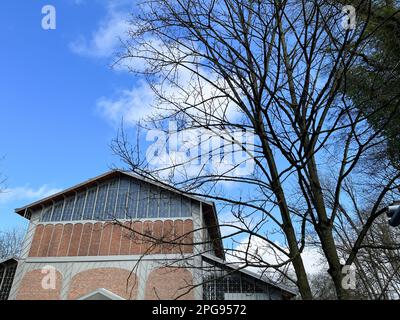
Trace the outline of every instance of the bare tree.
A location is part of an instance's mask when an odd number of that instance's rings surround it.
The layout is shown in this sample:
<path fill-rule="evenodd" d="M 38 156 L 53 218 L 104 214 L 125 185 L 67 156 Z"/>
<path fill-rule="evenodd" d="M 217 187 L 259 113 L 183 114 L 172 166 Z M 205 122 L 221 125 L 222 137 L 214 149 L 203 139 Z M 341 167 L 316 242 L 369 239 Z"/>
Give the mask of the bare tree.
<path fill-rule="evenodd" d="M 371 299 L 398 299 L 400 296 L 400 272 L 400 234 L 399 230 L 390 227 L 385 216 L 379 216 L 369 229 L 359 248 L 355 261 L 358 282 L 357 293 Z M 351 254 L 352 249 L 360 231 L 369 217 L 370 207 L 375 197 L 374 192 L 369 190 L 368 194 L 364 194 L 362 190 L 353 183 L 346 181 L 343 192 L 348 195 L 350 203 L 346 205 L 340 204 L 340 210 L 342 213 L 335 225 L 335 232 L 338 245 L 339 255 L 345 259 Z M 361 206 L 357 200 L 356 197 L 363 197 L 364 200 Z"/>
<path fill-rule="evenodd" d="M 246 235 L 249 241 L 242 251 L 247 266 L 278 270 L 287 265 L 293 266 L 295 277 L 283 272 L 283 276 L 296 285 L 303 299 L 312 299 L 310 284 L 301 254 L 308 243 L 308 235 L 312 235 L 312 244 L 320 247 L 328 266 L 327 273 L 332 280 L 337 298 L 344 299 L 350 297 L 342 285 L 342 267 L 356 262 L 371 226 L 384 212 L 383 208 L 394 195 L 399 182 L 400 172 L 384 161 L 365 163 L 385 141 L 381 128 L 372 128 L 361 108 L 346 97 L 346 72 L 365 52 L 371 34 L 365 31 L 369 22 L 368 17 L 354 29 L 348 26 L 340 5 L 335 2 L 322 0 L 312 1 L 277 0 L 273 1 L 209 0 L 155 0 L 143 3 L 133 18 L 129 37 L 116 63 L 145 78 L 155 95 L 153 115 L 142 126 L 174 137 L 189 130 L 201 130 L 201 137 L 188 136 L 190 148 L 179 154 L 163 148 L 170 140 L 158 139 L 158 146 L 151 155 L 142 153 L 138 140 L 131 141 L 123 129 L 114 142 L 113 149 L 133 172 L 150 179 L 173 186 L 190 194 L 212 199 L 232 212 L 235 222 L 231 224 L 232 236 Z M 343 191 L 349 178 L 370 182 L 366 185 L 374 190 L 375 197 L 363 219 L 359 219 L 356 210 L 347 215 L 342 209 L 343 203 L 356 200 L 359 208 L 365 199 L 349 199 Z M 345 262 L 340 261 L 338 237 L 343 235 L 336 223 L 350 224 L 358 219 L 358 225 L 348 244 Z M 250 248 L 253 239 L 260 239 L 282 259 L 273 263 Z M 247 156 L 232 165 L 216 165 L 217 161 L 192 168 L 197 159 L 219 159 L 220 164 L 228 157 L 243 154 Z M 222 138 L 210 151 L 197 147 L 214 137 Z M 244 142 L 231 132 L 245 131 L 254 135 L 254 140 Z M 237 173 L 236 169 L 246 165 L 251 161 L 255 169 L 245 175 Z M 358 5 L 367 13 L 372 1 L 359 1 Z M 328 191 L 322 183 L 327 177 L 333 182 Z M 177 121 L 176 130 L 168 127 L 168 120 Z M 236 192 L 226 191 L 225 183 L 232 185 Z M 273 240 L 279 234 L 281 245 Z"/>
<path fill-rule="evenodd" d="M 0 230 L 0 259 L 6 258 L 7 257 L 11 257 L 18 256 L 20 253 L 24 237 L 24 233 L 21 230 L 17 229 L 12 229 L 4 231 Z"/>

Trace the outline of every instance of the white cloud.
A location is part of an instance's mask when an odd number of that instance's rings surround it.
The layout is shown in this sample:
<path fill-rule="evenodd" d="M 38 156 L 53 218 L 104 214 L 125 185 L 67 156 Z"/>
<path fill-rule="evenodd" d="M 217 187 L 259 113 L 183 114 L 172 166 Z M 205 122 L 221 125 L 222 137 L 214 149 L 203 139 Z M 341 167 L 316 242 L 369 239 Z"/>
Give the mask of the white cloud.
<path fill-rule="evenodd" d="M 216 119 L 226 117 L 229 121 L 234 122 L 240 118 L 241 114 L 237 107 L 230 103 L 225 98 L 212 98 L 222 94 L 209 83 L 203 80 L 193 79 L 193 74 L 182 67 L 176 70 L 179 79 L 175 86 L 169 83 L 153 84 L 152 89 L 149 84 L 142 79 L 136 81 L 136 85 L 131 89 L 126 89 L 117 91 L 112 98 L 102 97 L 98 100 L 97 105 L 102 115 L 113 123 L 118 122 L 123 118 L 125 123 L 129 125 L 134 125 L 139 121 L 154 113 L 165 115 L 176 112 L 180 108 L 185 109 L 185 113 L 189 114 L 193 118 L 200 122 L 211 121 L 219 121 Z M 145 61 L 141 62 L 137 61 L 130 61 L 130 68 L 134 65 L 140 65 L 141 69 L 145 67 Z M 217 83 L 222 80 L 210 73 L 207 77 Z M 158 99 L 155 91 L 165 99 L 163 100 Z M 175 107 L 168 101 L 174 101 Z"/>
<path fill-rule="evenodd" d="M 98 29 L 94 31 L 90 37 L 81 36 L 71 43 L 70 46 L 71 51 L 77 54 L 86 56 L 99 58 L 110 57 L 116 51 L 120 44 L 120 39 L 125 39 L 129 28 L 128 20 L 129 16 L 127 12 L 119 11 L 112 6 L 109 6 L 107 15 L 100 23 Z"/>
<path fill-rule="evenodd" d="M 44 185 L 36 189 L 26 186 L 22 187 L 8 188 L 0 193 L 0 203 L 2 204 L 13 201 L 17 201 L 21 200 L 32 201 L 38 200 L 44 198 L 61 191 L 62 189 L 52 188 L 47 185 Z"/>
<path fill-rule="evenodd" d="M 155 90 L 162 92 L 163 96 L 178 102 L 182 107 L 197 106 L 198 110 L 191 109 L 191 114 L 205 118 L 205 112 L 219 117 L 227 116 L 233 119 L 238 117 L 239 113 L 236 107 L 230 105 L 226 99 L 208 99 L 221 94 L 212 84 L 219 86 L 224 86 L 224 80 L 214 74 L 204 71 L 202 72 L 210 82 L 197 78 L 187 69 L 182 66 L 172 65 L 170 71 L 167 67 L 162 74 L 175 74 L 177 83 L 173 85 L 167 81 L 162 85 L 156 85 Z M 133 27 L 129 24 L 132 1 L 122 0 L 108 0 L 106 4 L 106 15 L 100 22 L 98 27 L 89 37 L 82 35 L 70 44 L 70 48 L 74 53 L 95 58 L 108 58 L 117 52 L 122 41 L 128 40 L 128 33 Z M 97 105 L 104 117 L 114 123 L 119 122 L 124 118 L 124 122 L 133 125 L 138 121 L 151 114 L 155 99 L 155 93 L 145 81 L 137 81 L 136 86 L 131 89 L 126 89 L 116 92 L 113 97 L 101 97 L 98 101 Z M 156 56 L 159 51 L 165 55 L 171 55 L 176 59 L 182 59 L 183 63 L 192 63 L 194 58 L 187 54 L 185 47 L 174 48 L 168 47 L 156 39 L 149 37 L 141 48 L 131 48 L 134 56 L 137 49 L 137 56 L 141 56 L 145 51 L 150 56 Z M 129 70 L 143 71 L 149 67 L 144 59 L 127 57 L 118 62 L 113 68 L 118 71 Z M 164 103 L 161 108 L 168 112 L 171 107 L 170 103 Z"/>
<path fill-rule="evenodd" d="M 97 108 L 102 116 L 115 126 L 119 126 L 122 119 L 127 127 L 136 125 L 138 121 L 143 120 L 152 115 L 158 114 L 162 116 L 179 111 L 168 101 L 173 101 L 198 121 L 209 124 L 220 121 L 214 118 L 228 118 L 228 121 L 234 122 L 240 118 L 241 114 L 236 107 L 225 98 L 221 98 L 221 92 L 218 88 L 227 86 L 224 79 L 207 70 L 199 70 L 205 75 L 207 80 L 197 77 L 183 65 L 192 63 L 199 58 L 190 55 L 185 46 L 179 47 L 168 47 L 156 39 L 149 37 L 143 48 L 131 48 L 134 56 L 140 56 L 145 52 L 151 56 L 161 52 L 166 56 L 171 55 L 175 59 L 182 60 L 182 65 L 168 67 L 160 73 L 160 77 L 172 77 L 174 83 L 164 81 L 151 87 L 147 82 L 140 78 L 132 88 L 126 88 L 115 92 L 112 96 L 99 98 L 97 102 Z M 108 1 L 106 17 L 101 21 L 99 28 L 93 32 L 90 38 L 82 37 L 71 44 L 71 49 L 76 53 L 96 58 L 101 57 L 109 57 L 115 52 L 120 43 L 119 36 L 126 40 L 127 32 L 131 28 L 127 21 L 129 17 L 125 0 Z M 146 59 L 134 58 L 125 58 L 115 66 L 116 71 L 129 70 L 144 71 L 150 66 L 146 64 Z M 233 170 L 238 163 L 221 163 L 212 165 L 213 171 L 222 172 Z M 165 167 L 170 167 L 179 157 L 170 153 L 166 159 Z M 158 99 L 154 89 L 166 100 Z M 194 175 L 198 172 L 198 167 L 192 166 Z M 185 166 L 185 172 L 190 171 L 191 167 Z M 217 132 L 219 136 L 225 132 Z M 139 50 L 136 55 L 134 49 Z M 230 184 L 228 181 L 223 184 Z"/>
<path fill-rule="evenodd" d="M 237 262 L 244 258 L 244 253 L 247 252 L 256 257 L 258 257 L 253 259 L 254 262 L 264 261 L 272 265 L 276 265 L 285 261 L 289 258 L 288 257 L 261 238 L 253 237 L 248 248 L 249 239 L 248 238 L 235 247 L 236 250 L 235 257 L 228 255 L 228 260 L 235 262 Z M 326 269 L 326 261 L 324 257 L 316 247 L 306 246 L 301 254 L 306 271 L 309 276 L 315 275 Z M 272 269 L 266 273 L 272 279 L 280 275 Z M 249 269 L 258 273 L 266 271 L 263 268 L 251 267 Z M 274 242 L 275 245 L 287 251 L 287 248 L 282 247 L 279 242 Z M 294 275 L 294 270 L 291 265 L 288 272 L 292 275 Z"/>
<path fill-rule="evenodd" d="M 111 98 L 103 97 L 100 98 L 97 103 L 97 108 L 103 116 L 114 124 L 119 124 L 122 118 L 124 119 L 124 123 L 132 125 L 138 121 L 150 115 L 153 111 L 152 107 L 154 96 L 152 91 L 148 84 L 143 81 L 139 81 L 132 89 L 125 89 L 118 92 Z"/>

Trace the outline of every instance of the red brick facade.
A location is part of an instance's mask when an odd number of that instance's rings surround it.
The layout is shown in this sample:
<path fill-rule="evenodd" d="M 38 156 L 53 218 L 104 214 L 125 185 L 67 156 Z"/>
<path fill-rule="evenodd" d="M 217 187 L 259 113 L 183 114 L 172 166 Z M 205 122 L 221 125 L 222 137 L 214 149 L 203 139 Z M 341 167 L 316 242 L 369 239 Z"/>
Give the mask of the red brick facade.
<path fill-rule="evenodd" d="M 17 300 L 60 300 L 62 286 L 66 286 L 69 288 L 67 298 L 70 300 L 78 299 L 91 293 L 100 288 L 104 288 L 121 297 L 128 300 L 133 300 L 138 298 L 138 286 L 140 281 L 134 272 L 125 269 L 117 268 L 95 268 L 83 271 L 73 276 L 69 284 L 66 284 L 60 272 L 56 270 L 56 280 L 54 289 L 44 289 L 42 285 L 42 280 L 46 275 L 39 270 L 34 270 L 26 273 L 23 278 L 17 294 Z M 164 267 L 152 270 L 148 276 L 145 288 L 145 300 L 157 300 L 176 299 L 183 300 L 194 299 L 194 294 L 191 286 L 192 282 L 192 275 L 190 271 L 184 268 L 167 268 Z"/>
<path fill-rule="evenodd" d="M 193 221 L 189 219 L 184 220 L 178 219 L 176 220 L 165 220 L 125 222 L 124 226 L 132 229 L 142 234 L 148 235 L 154 238 L 167 240 L 177 239 L 177 242 L 186 244 L 182 246 L 167 244 L 155 244 L 150 240 L 120 226 L 110 223 L 103 223 L 99 222 L 95 223 L 57 224 L 39 224 L 36 228 L 28 257 L 52 257 L 75 256 L 96 256 L 119 255 L 153 254 L 168 253 L 178 253 L 182 252 L 187 253 L 193 252 L 193 247 L 191 244 L 193 241 Z"/>
<path fill-rule="evenodd" d="M 145 300 L 169 300 L 173 299 L 184 300 L 190 300 L 194 299 L 194 295 L 192 283 L 192 275 L 189 270 L 182 268 L 166 268 L 164 267 L 153 270 L 149 275 L 146 283 L 145 296 Z"/>
<path fill-rule="evenodd" d="M 17 293 L 17 300 L 60 300 L 62 283 L 62 276 L 60 272 L 56 271 L 56 275 L 55 288 L 46 289 L 42 287 L 42 282 L 46 274 L 43 274 L 41 270 L 33 270 L 25 274 L 22 280 Z"/>
<path fill-rule="evenodd" d="M 115 268 L 97 268 L 81 272 L 75 275 L 71 281 L 69 290 L 68 299 L 74 300 L 84 296 L 100 288 L 104 288 L 125 299 L 133 300 L 137 298 L 137 294 L 138 282 L 135 273 L 129 271 L 125 269 Z"/>

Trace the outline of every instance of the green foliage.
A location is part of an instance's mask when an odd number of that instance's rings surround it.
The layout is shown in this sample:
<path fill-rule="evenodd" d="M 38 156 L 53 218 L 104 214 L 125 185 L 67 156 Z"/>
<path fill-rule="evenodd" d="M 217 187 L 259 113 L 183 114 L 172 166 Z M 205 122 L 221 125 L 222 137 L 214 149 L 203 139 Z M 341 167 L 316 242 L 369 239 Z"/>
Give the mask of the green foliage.
<path fill-rule="evenodd" d="M 357 107 L 363 111 L 365 115 L 369 117 L 369 122 L 375 130 L 382 130 L 382 134 L 387 140 L 387 155 L 393 165 L 400 168 L 400 5 L 398 1 L 373 1 L 370 12 L 364 1 L 364 6 L 357 6 L 358 21 L 365 24 L 368 36 L 367 41 L 367 54 L 359 56 L 357 64 L 352 67 L 347 78 L 347 93 Z"/>

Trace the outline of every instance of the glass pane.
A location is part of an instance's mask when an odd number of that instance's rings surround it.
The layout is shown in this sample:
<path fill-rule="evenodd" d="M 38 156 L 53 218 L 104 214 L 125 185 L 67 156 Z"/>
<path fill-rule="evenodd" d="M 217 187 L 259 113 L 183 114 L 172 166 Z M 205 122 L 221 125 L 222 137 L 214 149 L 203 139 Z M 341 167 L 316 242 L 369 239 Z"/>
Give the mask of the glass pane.
<path fill-rule="evenodd" d="M 143 218 L 147 217 L 147 213 L 149 196 L 149 188 L 147 184 L 142 184 L 140 185 L 139 200 L 137 216 L 139 218 Z"/>
<path fill-rule="evenodd" d="M 130 188 L 128 197 L 128 201 L 127 218 L 132 219 L 132 218 L 136 218 L 136 214 L 138 202 L 139 190 L 140 189 L 139 185 L 135 180 L 131 180 L 130 184 Z"/>
<path fill-rule="evenodd" d="M 0 265 L 0 285 L 2 282 L 3 277 L 5 270 L 5 268 L 4 267 Z"/>
<path fill-rule="evenodd" d="M 78 194 L 74 209 L 73 218 L 72 220 L 81 220 L 82 218 L 84 204 L 86 196 L 86 192 L 82 192 Z"/>
<path fill-rule="evenodd" d="M 232 275 L 228 277 L 228 289 L 230 293 L 240 293 L 241 291 L 240 277 L 239 277 L 235 275 Z"/>
<path fill-rule="evenodd" d="M 42 212 L 41 221 L 44 222 L 50 221 L 52 211 L 53 207 L 51 204 L 50 206 L 46 206 L 48 207 L 43 208 Z"/>
<path fill-rule="evenodd" d="M 191 214 L 195 216 L 199 216 L 200 212 L 200 202 L 195 200 L 191 200 Z"/>
<path fill-rule="evenodd" d="M 104 217 L 106 219 L 111 219 L 115 218 L 115 210 L 117 195 L 119 179 L 115 179 L 110 182 L 107 199 Z"/>
<path fill-rule="evenodd" d="M 83 220 L 89 220 L 93 219 L 93 215 L 94 205 L 96 197 L 97 187 L 93 187 L 95 188 L 92 188 L 87 191 L 87 195 L 84 212 L 83 216 Z"/>
<path fill-rule="evenodd" d="M 6 300 L 8 299 L 12 284 L 15 275 L 16 267 L 17 266 L 8 266 L 7 268 L 6 266 L 5 274 L 3 278 L 3 280 L 0 291 L 0 300 Z"/>
<path fill-rule="evenodd" d="M 191 200 L 189 198 L 183 197 L 182 198 L 182 207 L 181 216 L 184 217 L 190 217 L 191 215 Z"/>
<path fill-rule="evenodd" d="M 108 184 L 104 184 L 100 185 L 98 190 L 97 197 L 94 214 L 94 219 L 101 220 L 105 219 L 104 218 L 104 210 L 106 199 Z"/>
<path fill-rule="evenodd" d="M 181 196 L 177 194 L 173 193 L 171 195 L 171 202 L 170 217 L 180 217 L 181 215 Z"/>
<path fill-rule="evenodd" d="M 159 204 L 160 200 L 160 192 L 158 188 L 152 187 L 150 189 L 149 198 L 149 202 L 148 217 L 150 218 L 154 218 L 158 217 Z"/>
<path fill-rule="evenodd" d="M 169 192 L 165 190 L 161 190 L 161 194 L 160 209 L 159 216 L 163 218 L 165 218 L 169 217 L 170 205 L 170 194 Z"/>
<path fill-rule="evenodd" d="M 62 218 L 63 221 L 68 221 L 72 220 L 73 208 L 74 208 L 75 196 L 74 196 L 65 200 L 65 205 Z"/>
<path fill-rule="evenodd" d="M 60 221 L 61 219 L 62 212 L 63 208 L 64 201 L 62 200 L 63 201 L 59 201 L 54 204 L 54 210 L 51 219 L 51 221 Z"/>
<path fill-rule="evenodd" d="M 119 187 L 117 204 L 116 213 L 116 217 L 119 219 L 125 219 L 127 211 L 127 197 L 129 189 L 129 180 L 126 178 L 121 178 Z"/>
<path fill-rule="evenodd" d="M 253 280 L 243 277 L 242 280 L 242 292 L 247 293 L 251 293 L 255 292 L 255 284 Z"/>

